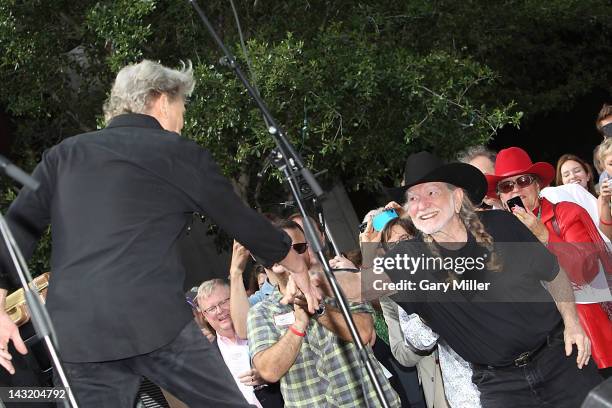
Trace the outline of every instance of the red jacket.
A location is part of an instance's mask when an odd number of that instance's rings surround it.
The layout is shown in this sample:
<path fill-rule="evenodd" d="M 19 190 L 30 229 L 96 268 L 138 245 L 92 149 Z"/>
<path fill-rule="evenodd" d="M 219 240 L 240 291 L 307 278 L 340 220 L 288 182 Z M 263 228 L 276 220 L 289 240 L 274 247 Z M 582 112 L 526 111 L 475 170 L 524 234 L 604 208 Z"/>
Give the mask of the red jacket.
<path fill-rule="evenodd" d="M 583 285 L 592 281 L 599 271 L 599 261 L 601 261 L 605 269 L 609 274 L 612 270 L 612 260 L 606 245 L 589 215 L 581 206 L 571 202 L 560 202 L 554 205 L 543 197 L 540 202 L 542 207 L 541 218 L 549 233 L 548 247 L 550 251 L 556 255 L 561 266 L 566 272 L 573 283 L 579 285 Z"/>

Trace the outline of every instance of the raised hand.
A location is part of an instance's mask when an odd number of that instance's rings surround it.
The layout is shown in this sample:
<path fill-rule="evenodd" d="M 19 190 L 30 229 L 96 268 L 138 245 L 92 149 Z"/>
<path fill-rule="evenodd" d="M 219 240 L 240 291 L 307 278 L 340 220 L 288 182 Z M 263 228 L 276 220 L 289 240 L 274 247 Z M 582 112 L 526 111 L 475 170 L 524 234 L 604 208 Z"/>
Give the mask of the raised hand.
<path fill-rule="evenodd" d="M 336 256 L 328 261 L 332 269 L 357 269 L 356 267 L 350 260 L 343 256 Z"/>
<path fill-rule="evenodd" d="M 309 273 L 305 261 L 297 252 L 290 250 L 285 258 L 281 263 L 273 266 L 272 271 L 276 273 L 280 273 L 288 271 L 291 278 L 291 287 L 288 283 L 285 295 L 281 301 L 282 304 L 292 303 L 292 299 L 297 294 L 297 290 L 301 291 L 307 302 L 309 312 L 312 313 L 319 307 L 319 302 L 322 298 L 322 295 L 318 288 L 311 282 Z"/>
<path fill-rule="evenodd" d="M 381 241 L 382 232 L 376 231 L 373 227 L 373 217 L 370 217 L 367 223 L 366 229 L 361 233 L 359 235 L 359 239 L 360 243 L 368 243 L 372 242 L 376 243 Z"/>
<path fill-rule="evenodd" d="M 243 245 L 238 242 L 234 240 L 233 249 L 230 267 L 230 275 L 242 275 L 246 267 L 247 262 L 250 256 L 250 252 Z"/>
<path fill-rule="evenodd" d="M 256 386 L 264 384 L 265 382 L 261 377 L 258 372 L 256 368 L 252 368 L 239 375 L 238 378 L 240 382 L 248 386 Z"/>
<path fill-rule="evenodd" d="M 523 208 L 518 206 L 514 206 L 514 207 L 510 209 L 515 216 L 534 234 L 539 241 L 546 244 L 548 241 L 549 233 L 546 227 L 539 218 L 530 211 L 528 211 Z"/>
<path fill-rule="evenodd" d="M 15 370 L 11 362 L 12 357 L 8 350 L 8 346 L 9 340 L 11 340 L 16 350 L 23 355 L 27 354 L 27 349 L 25 344 L 21 338 L 18 327 L 16 326 L 7 313 L 3 309 L 0 313 L 0 365 L 6 369 L 10 374 L 14 374 Z"/>

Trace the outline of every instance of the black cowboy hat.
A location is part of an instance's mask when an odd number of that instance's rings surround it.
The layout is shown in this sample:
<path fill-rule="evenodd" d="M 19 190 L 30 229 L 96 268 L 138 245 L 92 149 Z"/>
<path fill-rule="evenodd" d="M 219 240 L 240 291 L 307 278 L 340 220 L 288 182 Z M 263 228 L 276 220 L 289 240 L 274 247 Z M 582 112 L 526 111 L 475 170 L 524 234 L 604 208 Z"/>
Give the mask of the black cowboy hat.
<path fill-rule="evenodd" d="M 406 162 L 404 174 L 404 186 L 385 189 L 390 198 L 402 204 L 405 200 L 405 192 L 412 186 L 428 182 L 445 182 L 464 189 L 473 203 L 477 205 L 481 203 L 487 191 L 487 180 L 480 170 L 470 164 L 462 163 L 446 163 L 442 160 L 429 152 L 422 151 L 410 155 Z"/>

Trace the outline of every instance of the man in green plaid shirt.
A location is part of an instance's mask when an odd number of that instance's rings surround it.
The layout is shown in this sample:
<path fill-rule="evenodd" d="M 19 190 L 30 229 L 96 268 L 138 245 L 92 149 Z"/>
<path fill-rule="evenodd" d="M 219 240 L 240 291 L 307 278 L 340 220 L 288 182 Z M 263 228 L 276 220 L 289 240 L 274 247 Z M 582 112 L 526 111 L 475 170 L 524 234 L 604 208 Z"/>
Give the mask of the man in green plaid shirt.
<path fill-rule="evenodd" d="M 281 381 L 281 390 L 286 407 L 330 408 L 380 407 L 380 403 L 366 371 L 362 366 L 356 347 L 351 341 L 350 333 L 339 310 L 328 299 L 323 314 L 311 316 L 299 305 L 284 305 L 280 303 L 287 280 L 287 274 L 276 274 L 280 286 L 266 299 L 251 308 L 248 315 L 247 325 L 249 345 L 254 367 L 258 370 L 262 378 L 269 382 Z M 372 337 L 373 330 L 371 305 L 365 304 L 351 304 L 349 307 L 361 338 L 367 344 Z M 290 220 L 279 224 L 293 240 L 293 250 L 308 258 L 304 235 L 299 226 Z M 401 402 L 369 349 L 374 370 L 391 407 L 401 407 Z"/>

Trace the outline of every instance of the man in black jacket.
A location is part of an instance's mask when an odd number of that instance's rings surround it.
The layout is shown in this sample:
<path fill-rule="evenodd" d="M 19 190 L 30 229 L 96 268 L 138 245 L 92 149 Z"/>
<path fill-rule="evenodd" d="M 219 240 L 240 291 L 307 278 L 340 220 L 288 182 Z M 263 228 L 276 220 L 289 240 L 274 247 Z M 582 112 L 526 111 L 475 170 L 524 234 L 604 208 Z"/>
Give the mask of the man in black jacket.
<path fill-rule="evenodd" d="M 480 404 L 485 408 L 543 407 L 572 408 L 580 406 L 589 391 L 601 381 L 594 365 L 587 366 L 591 353 L 590 342 L 579 321 L 569 280 L 555 257 L 525 226 L 509 213 L 501 211 L 475 211 L 474 203 L 480 203 L 487 189 L 486 178 L 477 168 L 465 163 L 445 163 L 427 151 L 410 155 L 406 164 L 406 212 L 419 232 L 413 240 L 401 242 L 373 263 L 381 265 L 397 290 L 392 297 L 407 314 L 416 314 L 462 358 L 470 364 L 473 371 L 472 380 L 480 392 Z"/>
<path fill-rule="evenodd" d="M 294 272 L 294 279 L 307 296 L 313 309 L 317 307 L 317 296 L 310 283 L 305 265 L 290 247 L 290 238 L 254 211 L 244 206 L 230 184 L 220 173 L 210 154 L 179 134 L 183 126 L 184 100 L 195 88 L 191 66 L 175 71 L 148 60 L 123 68 L 118 74 L 105 108 L 107 128 L 67 139 L 45 152 L 33 175 L 42 185 L 36 192 L 24 187 L 9 209 L 7 219 L 26 257 L 30 256 L 40 235 L 50 222 L 53 240 L 52 275 L 47 298 L 47 307 L 57 330 L 60 351 L 72 389 L 82 406 L 111 407 L 130 407 L 133 403 L 142 374 L 192 406 L 242 407 L 247 406 L 219 355 L 202 337 L 183 295 L 184 270 L 179 259 L 177 241 L 186 221 L 186 215 L 196 211 L 206 214 L 228 233 L 242 243 L 266 266 L 281 264 Z M 8 256 L 4 252 L 0 280 L 0 365 L 13 372 L 7 347 L 10 339 L 21 354 L 26 351 L 16 328 L 3 310 L 10 269 Z"/>

